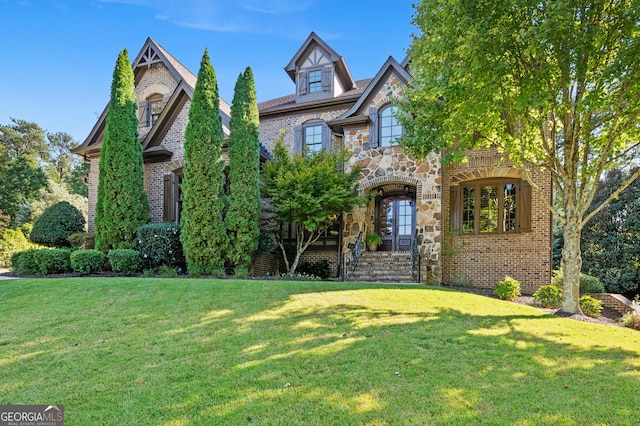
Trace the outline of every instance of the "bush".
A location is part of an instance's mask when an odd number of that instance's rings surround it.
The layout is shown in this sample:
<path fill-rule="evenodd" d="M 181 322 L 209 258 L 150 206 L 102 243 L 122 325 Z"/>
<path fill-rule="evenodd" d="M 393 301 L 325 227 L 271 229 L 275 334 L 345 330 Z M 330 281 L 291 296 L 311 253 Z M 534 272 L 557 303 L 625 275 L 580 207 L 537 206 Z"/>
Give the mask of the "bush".
<path fill-rule="evenodd" d="M 579 300 L 579 304 L 582 311 L 586 316 L 594 318 L 600 315 L 603 309 L 601 301 L 592 297 L 588 295 L 583 295 Z"/>
<path fill-rule="evenodd" d="M 71 249 L 42 249 L 34 252 L 35 261 L 41 274 L 51 274 L 72 272 L 70 257 L 71 253 Z"/>
<path fill-rule="evenodd" d="M 596 277 L 582 273 L 580 275 L 580 294 L 597 293 L 605 293 L 605 288 L 601 281 Z M 563 273 L 562 269 L 553 271 L 553 276 L 550 284 L 562 288 L 563 284 Z"/>
<path fill-rule="evenodd" d="M 552 309 L 559 308 L 562 303 L 562 289 L 555 285 L 551 284 L 549 285 L 541 286 L 533 295 L 533 299 L 535 303 L 540 305 L 544 308 Z"/>
<path fill-rule="evenodd" d="M 180 226 L 175 223 L 155 223 L 142 226 L 137 230 L 138 248 L 144 264 L 145 268 L 156 268 L 165 265 L 172 267 L 184 267 L 185 263 L 184 255 L 180 238 Z"/>
<path fill-rule="evenodd" d="M 310 262 L 304 261 L 300 262 L 297 268 L 297 272 L 304 275 L 311 275 L 319 278 L 324 279 L 328 278 L 330 271 L 330 266 L 327 260 L 323 260 L 316 262 Z"/>
<path fill-rule="evenodd" d="M 14 254 L 11 259 L 12 265 L 12 270 L 20 275 L 28 275 L 39 274 L 40 272 L 39 268 L 36 262 L 34 254 L 36 250 L 29 250 L 15 253 Z"/>
<path fill-rule="evenodd" d="M 586 274 L 581 273 L 580 284 L 580 294 L 587 294 L 604 293 L 605 289 L 604 285 L 599 278 Z"/>
<path fill-rule="evenodd" d="M 105 260 L 105 256 L 102 252 L 92 249 L 86 250 L 78 250 L 71 253 L 70 260 L 73 271 L 80 273 L 87 274 L 99 272 L 101 271 Z"/>
<path fill-rule="evenodd" d="M 127 275 L 132 275 L 138 273 L 142 268 L 142 261 L 140 257 L 140 253 L 135 250 L 129 249 L 115 249 L 109 251 L 107 256 L 113 271 Z"/>
<path fill-rule="evenodd" d="M 80 211 L 66 201 L 62 201 L 46 209 L 40 217 L 35 221 L 34 226 L 30 234 L 31 241 L 48 246 L 57 247 L 70 247 L 68 237 L 74 233 L 84 231 L 85 220 Z"/>
<path fill-rule="evenodd" d="M 640 330 L 640 313 L 636 311 L 632 312 L 630 312 L 626 314 L 620 319 L 620 323 L 624 326 L 628 328 L 631 328 L 636 330 Z"/>
<path fill-rule="evenodd" d="M 13 265 L 12 256 L 16 253 L 39 248 L 41 247 L 30 242 L 20 228 L 16 230 L 7 228 L 0 235 L 0 267 L 10 267 Z"/>
<path fill-rule="evenodd" d="M 505 276 L 505 279 L 499 282 L 494 289 L 494 294 L 498 297 L 503 300 L 515 300 L 521 294 L 520 289 L 520 282 L 508 276 Z"/>
<path fill-rule="evenodd" d="M 95 241 L 94 234 L 86 232 L 76 232 L 69 236 L 68 240 L 71 246 L 71 247 L 75 247 L 84 250 L 95 249 Z"/>

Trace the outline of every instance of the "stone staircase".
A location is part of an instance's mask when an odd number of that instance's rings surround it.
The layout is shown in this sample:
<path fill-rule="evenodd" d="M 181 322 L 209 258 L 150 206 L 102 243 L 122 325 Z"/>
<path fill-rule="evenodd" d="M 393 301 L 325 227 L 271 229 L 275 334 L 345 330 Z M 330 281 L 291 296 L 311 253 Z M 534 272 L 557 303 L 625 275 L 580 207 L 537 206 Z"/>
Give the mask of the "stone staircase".
<path fill-rule="evenodd" d="M 368 251 L 364 251 L 359 260 L 355 271 L 351 272 L 347 278 L 348 281 L 380 282 L 395 283 L 410 283 L 415 282 L 412 276 L 412 255 L 410 251 L 398 251 L 394 252 L 388 251 L 378 251 L 374 252 Z"/>

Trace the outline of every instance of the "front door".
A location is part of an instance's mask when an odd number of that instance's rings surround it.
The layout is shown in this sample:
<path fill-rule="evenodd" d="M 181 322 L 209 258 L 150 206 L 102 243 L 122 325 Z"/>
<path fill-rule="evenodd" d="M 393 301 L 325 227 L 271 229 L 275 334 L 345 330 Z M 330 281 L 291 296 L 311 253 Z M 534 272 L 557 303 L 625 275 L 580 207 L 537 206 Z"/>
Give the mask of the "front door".
<path fill-rule="evenodd" d="M 386 196 L 378 202 L 377 217 L 377 230 L 383 242 L 379 250 L 392 251 L 406 251 L 411 250 L 413 237 L 415 229 L 415 199 L 409 195 L 400 195 L 399 194 Z"/>

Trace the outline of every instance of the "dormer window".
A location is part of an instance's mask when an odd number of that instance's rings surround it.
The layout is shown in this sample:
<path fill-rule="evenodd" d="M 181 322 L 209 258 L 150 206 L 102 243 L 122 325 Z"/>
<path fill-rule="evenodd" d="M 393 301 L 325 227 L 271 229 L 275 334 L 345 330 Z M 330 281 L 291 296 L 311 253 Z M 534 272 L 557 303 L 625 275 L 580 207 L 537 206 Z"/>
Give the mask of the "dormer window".
<path fill-rule="evenodd" d="M 322 77 L 322 70 L 308 71 L 308 93 L 320 92 L 323 90 Z"/>

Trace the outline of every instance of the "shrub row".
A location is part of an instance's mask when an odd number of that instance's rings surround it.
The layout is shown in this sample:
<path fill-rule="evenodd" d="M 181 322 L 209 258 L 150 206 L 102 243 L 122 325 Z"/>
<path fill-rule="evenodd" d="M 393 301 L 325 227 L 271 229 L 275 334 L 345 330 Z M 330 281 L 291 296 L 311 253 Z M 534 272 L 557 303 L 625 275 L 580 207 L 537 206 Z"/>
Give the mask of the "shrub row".
<path fill-rule="evenodd" d="M 12 257 L 13 270 L 21 275 L 50 274 L 74 272 L 86 274 L 99 272 L 105 269 L 105 255 L 101 252 L 93 249 L 72 251 L 68 249 L 44 249 L 40 250 L 32 250 L 15 253 Z M 128 249 L 110 250 L 107 257 L 112 270 L 127 275 L 131 275 L 139 272 L 142 268 L 142 261 L 137 251 Z"/>
<path fill-rule="evenodd" d="M 553 309 L 559 308 L 562 303 L 562 288 L 551 283 L 550 285 L 542 286 L 533 294 L 534 302 L 544 308 Z M 579 300 L 580 308 L 585 315 L 591 317 L 597 317 L 601 313 L 603 309 L 601 301 L 588 295 L 583 295 Z"/>

